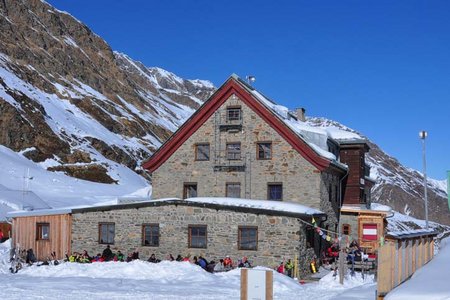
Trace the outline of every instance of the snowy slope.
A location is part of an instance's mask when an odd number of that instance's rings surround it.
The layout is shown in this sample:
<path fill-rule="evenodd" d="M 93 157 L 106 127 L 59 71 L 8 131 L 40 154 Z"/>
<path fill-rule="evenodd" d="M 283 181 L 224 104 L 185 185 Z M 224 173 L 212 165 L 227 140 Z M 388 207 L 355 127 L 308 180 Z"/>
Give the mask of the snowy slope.
<path fill-rule="evenodd" d="M 112 176 L 118 179 L 118 184 L 105 184 L 92 182 L 78 179 L 71 177 L 59 172 L 49 172 L 40 164 L 34 163 L 23 156 L 5 147 L 0 145 L 0 184 L 14 190 L 31 190 L 36 194 L 47 204 L 52 207 L 63 207 L 77 205 L 89 205 L 100 202 L 112 200 L 119 196 L 128 195 L 140 190 L 140 196 L 145 196 L 149 191 L 149 186 L 145 179 L 124 166 L 114 162 L 108 162 L 112 167 L 110 171 Z M 10 210 L 17 210 L 21 208 L 8 201 L 7 192 L 9 191 L 0 189 L 0 199 L 5 204 L 9 204 Z"/>

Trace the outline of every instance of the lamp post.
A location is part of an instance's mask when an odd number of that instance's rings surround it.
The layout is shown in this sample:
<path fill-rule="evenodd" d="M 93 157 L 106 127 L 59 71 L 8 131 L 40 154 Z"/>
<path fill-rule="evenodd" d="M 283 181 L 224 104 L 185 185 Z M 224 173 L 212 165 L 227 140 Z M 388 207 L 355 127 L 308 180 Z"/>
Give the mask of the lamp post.
<path fill-rule="evenodd" d="M 430 228 L 429 227 L 428 220 L 428 208 L 427 189 L 427 184 L 426 165 L 426 153 L 425 140 L 427 136 L 427 131 L 421 131 L 419 132 L 419 136 L 422 140 L 423 150 L 423 164 L 424 184 L 424 189 L 425 209 L 425 213 L 426 225 L 426 229 Z"/>

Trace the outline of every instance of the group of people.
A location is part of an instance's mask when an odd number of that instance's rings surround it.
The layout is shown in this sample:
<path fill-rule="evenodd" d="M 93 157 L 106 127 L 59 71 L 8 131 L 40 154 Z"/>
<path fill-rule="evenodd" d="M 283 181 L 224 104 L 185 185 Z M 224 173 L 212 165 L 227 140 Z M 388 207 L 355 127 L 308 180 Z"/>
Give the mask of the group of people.
<path fill-rule="evenodd" d="M 278 266 L 277 268 L 277 272 L 288 276 L 292 278 L 294 274 L 293 273 L 294 265 L 290 258 L 289 258 L 287 262 L 282 261 Z"/>
<path fill-rule="evenodd" d="M 213 260 L 209 261 L 202 256 L 194 256 L 191 260 L 191 255 L 183 256 L 179 254 L 176 258 L 170 253 L 165 259 L 169 261 L 190 262 L 199 266 L 207 272 L 219 272 L 228 271 L 236 267 L 241 268 L 251 268 L 252 266 L 247 257 L 238 260 L 235 265 L 229 255 L 222 258 L 217 263 Z M 124 262 L 129 262 L 133 260 L 139 259 L 139 252 L 135 251 L 136 252 L 129 253 L 127 257 L 119 250 L 115 253 L 111 250 L 110 245 L 107 246 L 100 255 L 100 253 L 91 257 L 85 249 L 82 253 L 75 252 L 71 255 L 66 254 L 66 261 L 69 262 L 88 263 L 114 261 Z M 147 261 L 153 263 L 157 263 L 161 262 L 161 258 L 159 260 L 153 252 Z"/>
<path fill-rule="evenodd" d="M 129 253 L 127 257 L 119 250 L 115 253 L 111 251 L 110 245 L 107 246 L 102 253 L 98 253 L 94 256 L 90 256 L 86 249 L 81 253 L 77 252 L 73 252 L 70 256 L 66 253 L 66 261 L 70 262 L 87 263 L 99 262 L 116 261 L 125 262 L 123 261 L 129 262 L 133 260 L 139 259 L 139 254 L 137 251 Z"/>

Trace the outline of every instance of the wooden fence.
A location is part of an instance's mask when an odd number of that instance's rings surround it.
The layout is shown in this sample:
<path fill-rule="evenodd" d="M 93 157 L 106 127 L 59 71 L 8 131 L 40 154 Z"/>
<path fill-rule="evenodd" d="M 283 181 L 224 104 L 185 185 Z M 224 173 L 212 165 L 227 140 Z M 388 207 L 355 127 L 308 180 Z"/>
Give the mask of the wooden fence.
<path fill-rule="evenodd" d="M 383 299 L 385 295 L 406 280 L 418 269 L 430 261 L 434 255 L 434 245 L 433 234 L 429 235 L 419 236 L 397 239 L 387 240 L 385 244 L 378 249 L 377 291 L 377 299 Z"/>

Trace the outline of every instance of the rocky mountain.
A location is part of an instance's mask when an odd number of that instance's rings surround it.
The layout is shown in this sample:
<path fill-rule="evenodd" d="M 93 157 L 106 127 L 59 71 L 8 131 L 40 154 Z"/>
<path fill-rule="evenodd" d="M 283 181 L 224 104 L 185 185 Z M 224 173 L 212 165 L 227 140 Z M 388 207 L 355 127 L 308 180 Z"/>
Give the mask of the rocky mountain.
<path fill-rule="evenodd" d="M 60 171 L 77 178 L 106 183 L 120 183 L 128 185 L 131 181 L 126 181 L 122 165 L 139 172 L 139 165 L 156 149 L 214 92 L 215 88 L 210 82 L 201 80 L 186 80 L 160 68 L 149 68 L 122 53 L 114 52 L 108 44 L 85 25 L 67 13 L 57 10 L 42 0 L 0 0 L 0 144 L 12 149 L 50 171 Z M 368 162 L 377 181 L 373 191 L 373 201 L 388 205 L 400 212 L 420 218 L 424 217 L 422 174 L 403 166 L 394 158 L 386 154 L 375 143 L 369 142 L 371 149 L 368 155 Z M 428 182 L 430 219 L 445 224 L 450 224 L 445 190 L 433 181 Z M 336 122 L 320 118 L 310 118 L 306 121 L 312 126 L 327 127 L 332 126 L 357 133 Z M 48 177 L 45 182 L 62 180 Z M 39 175 L 43 183 L 45 175 Z"/>
<path fill-rule="evenodd" d="M 25 156 L 36 162 L 46 162 L 49 170 L 61 171 L 76 177 L 108 183 L 119 180 L 111 174 L 110 161 L 118 162 L 134 169 L 168 138 L 173 131 L 188 118 L 215 89 L 210 82 L 199 80 L 186 80 L 159 68 L 149 68 L 121 53 L 114 52 L 108 44 L 85 25 L 67 13 L 59 11 L 42 0 L 2 0 L 0 7 L 0 143 L 16 151 L 23 151 Z"/>
<path fill-rule="evenodd" d="M 405 167 L 396 159 L 386 153 L 381 149 L 367 137 L 337 122 L 321 118 L 310 118 L 307 120 L 310 125 L 318 127 L 336 127 L 351 132 L 355 133 L 368 140 L 370 149 L 366 160 L 371 169 L 371 177 L 376 178 L 376 183 L 372 190 L 372 201 L 392 207 L 395 211 L 421 219 L 425 219 L 424 200 L 423 174 L 413 169 Z M 446 224 L 450 225 L 450 215 L 447 198 L 446 187 L 442 182 L 431 179 L 428 179 L 427 191 L 428 201 L 429 219 L 442 224 Z"/>

